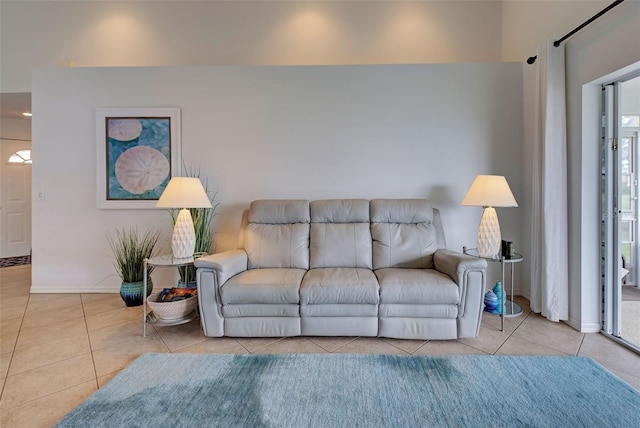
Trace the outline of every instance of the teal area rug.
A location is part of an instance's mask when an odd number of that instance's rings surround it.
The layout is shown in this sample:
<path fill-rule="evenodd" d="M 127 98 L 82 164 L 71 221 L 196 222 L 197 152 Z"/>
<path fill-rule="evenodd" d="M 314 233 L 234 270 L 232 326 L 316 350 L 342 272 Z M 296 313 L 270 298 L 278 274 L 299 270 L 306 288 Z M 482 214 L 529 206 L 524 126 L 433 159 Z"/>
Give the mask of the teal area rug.
<path fill-rule="evenodd" d="M 433 357 L 371 355 L 225 355 L 203 354 L 145 354 L 58 423 L 58 427 L 400 427 L 623 427 L 639 426 L 640 393 L 588 358 L 572 357 L 447 356 Z"/>

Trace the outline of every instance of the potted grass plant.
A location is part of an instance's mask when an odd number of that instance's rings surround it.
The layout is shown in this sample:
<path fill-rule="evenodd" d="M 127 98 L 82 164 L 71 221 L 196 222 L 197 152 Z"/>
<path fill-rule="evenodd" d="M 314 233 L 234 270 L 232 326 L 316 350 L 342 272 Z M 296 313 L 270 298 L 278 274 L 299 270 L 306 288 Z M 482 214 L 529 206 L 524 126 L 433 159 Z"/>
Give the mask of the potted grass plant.
<path fill-rule="evenodd" d="M 117 229 L 114 234 L 108 233 L 107 238 L 114 257 L 114 266 L 122 281 L 120 292 L 121 297 L 127 306 L 141 306 L 143 302 L 144 259 L 155 256 L 155 248 L 160 236 L 160 232 L 154 229 L 149 229 L 143 233 L 139 233 L 136 227 L 126 229 Z M 149 275 L 147 283 L 147 296 L 149 296 L 153 289 L 153 284 Z M 149 266 L 147 274 L 150 275 L 153 269 Z"/>
<path fill-rule="evenodd" d="M 207 194 L 211 202 L 212 208 L 189 208 L 191 214 L 195 233 L 195 246 L 194 257 L 204 256 L 211 252 L 214 242 L 211 230 L 212 219 L 217 215 L 217 209 L 221 203 L 214 201 L 218 192 L 211 192 L 208 187 L 208 180 L 201 178 L 200 170 L 196 170 L 190 169 L 187 176 L 200 179 Z M 196 287 L 196 267 L 192 264 L 183 269 L 179 269 L 180 279 L 178 283 L 178 287 Z M 169 210 L 171 217 L 172 226 L 175 226 L 175 224 L 179 210 Z"/>

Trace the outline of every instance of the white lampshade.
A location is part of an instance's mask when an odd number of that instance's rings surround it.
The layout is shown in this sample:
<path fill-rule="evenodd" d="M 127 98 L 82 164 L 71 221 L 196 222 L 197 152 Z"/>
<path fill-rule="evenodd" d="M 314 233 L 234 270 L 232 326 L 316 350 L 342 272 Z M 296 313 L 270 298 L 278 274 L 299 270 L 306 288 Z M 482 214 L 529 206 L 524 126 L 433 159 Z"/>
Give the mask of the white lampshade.
<path fill-rule="evenodd" d="M 164 208 L 211 208 L 212 206 L 199 178 L 193 177 L 172 177 L 158 201 L 155 207 Z"/>
<path fill-rule="evenodd" d="M 170 181 L 156 204 L 156 207 L 163 208 L 181 208 L 175 223 L 172 238 L 172 249 L 173 257 L 178 258 L 189 258 L 193 256 L 195 249 L 195 232 L 192 219 L 191 214 L 188 208 L 212 208 L 211 203 L 199 179 L 194 177 L 173 177 Z"/>
<path fill-rule="evenodd" d="M 467 206 L 481 206 L 485 207 L 478 231 L 478 253 L 482 257 L 494 258 L 500 252 L 501 238 L 501 234 L 497 214 L 494 207 L 518 207 L 517 203 L 504 176 L 488 175 L 478 175 L 474 181 L 468 191 L 461 204 Z"/>
<path fill-rule="evenodd" d="M 462 202 L 461 205 L 467 206 L 517 207 L 518 205 L 504 176 L 490 175 L 478 175 L 473 182 Z"/>

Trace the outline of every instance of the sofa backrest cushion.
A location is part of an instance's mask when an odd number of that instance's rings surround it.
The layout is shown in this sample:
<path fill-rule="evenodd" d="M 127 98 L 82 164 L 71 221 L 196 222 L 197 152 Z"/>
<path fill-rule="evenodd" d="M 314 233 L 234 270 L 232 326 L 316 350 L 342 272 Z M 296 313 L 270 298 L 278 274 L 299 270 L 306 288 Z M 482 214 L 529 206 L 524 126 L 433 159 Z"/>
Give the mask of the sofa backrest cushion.
<path fill-rule="evenodd" d="M 430 202 L 422 199 L 377 199 L 371 201 L 371 231 L 373 242 L 373 269 L 390 268 L 407 268 L 426 269 L 433 268 L 433 255 L 439 247 L 437 230 L 433 222 L 434 218 L 434 212 Z"/>
<path fill-rule="evenodd" d="M 310 205 L 311 219 L 310 248 L 310 268 L 344 267 L 372 269 L 372 242 L 370 230 L 369 201 L 362 199 L 341 199 L 339 200 L 328 200 L 312 201 Z"/>
<path fill-rule="evenodd" d="M 308 200 L 258 200 L 252 202 L 248 214 L 248 223 L 244 236 L 244 248 L 248 256 L 248 265 L 250 269 L 261 268 L 290 268 L 309 269 L 309 225 L 310 219 L 309 204 Z"/>

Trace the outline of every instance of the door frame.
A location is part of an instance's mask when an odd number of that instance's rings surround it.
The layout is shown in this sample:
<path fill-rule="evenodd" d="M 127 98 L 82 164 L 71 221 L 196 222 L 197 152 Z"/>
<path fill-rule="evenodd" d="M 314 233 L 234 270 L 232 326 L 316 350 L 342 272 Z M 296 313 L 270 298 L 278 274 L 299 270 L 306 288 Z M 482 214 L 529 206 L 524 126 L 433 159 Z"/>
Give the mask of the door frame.
<path fill-rule="evenodd" d="M 621 190 L 622 156 L 619 146 L 620 140 L 626 136 L 621 125 L 622 111 L 621 107 L 623 82 L 640 77 L 640 71 L 634 71 L 602 85 L 601 166 L 601 245 L 602 333 L 640 354 L 640 345 L 626 340 L 622 335 L 622 275 L 623 271 L 620 229 L 622 213 L 622 194 Z M 636 226 L 633 232 L 635 277 L 638 283 L 638 254 L 640 250 L 640 232 L 638 227 L 638 200 L 630 202 L 635 205 Z M 638 141 L 636 137 L 633 158 L 636 175 L 639 168 Z M 632 185 L 637 186 L 638 175 Z"/>
<path fill-rule="evenodd" d="M 15 168 L 17 165 L 9 165 L 8 162 L 9 157 L 18 150 L 27 149 L 32 150 L 32 141 L 28 140 L 7 138 L 0 138 L 1 147 L 0 152 L 1 157 L 0 160 L 0 258 L 30 254 L 32 245 L 31 225 L 32 217 L 32 191 L 31 184 L 32 168 L 31 164 L 18 166 L 21 167 L 29 168 L 29 183 L 28 194 L 25 202 L 27 206 L 26 210 L 28 219 L 26 235 L 25 250 L 20 252 L 26 254 L 7 254 L 5 250 L 4 239 L 6 239 L 7 229 L 5 214 L 7 208 L 3 205 L 5 196 L 4 192 L 6 183 L 3 182 L 8 168 Z M 12 147 L 7 149 L 8 144 Z"/>

